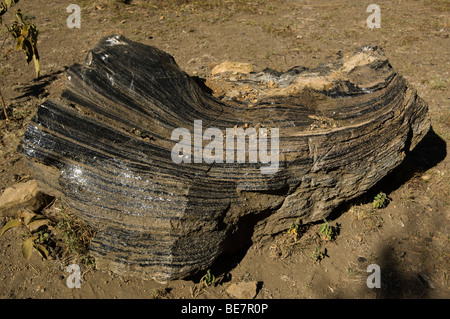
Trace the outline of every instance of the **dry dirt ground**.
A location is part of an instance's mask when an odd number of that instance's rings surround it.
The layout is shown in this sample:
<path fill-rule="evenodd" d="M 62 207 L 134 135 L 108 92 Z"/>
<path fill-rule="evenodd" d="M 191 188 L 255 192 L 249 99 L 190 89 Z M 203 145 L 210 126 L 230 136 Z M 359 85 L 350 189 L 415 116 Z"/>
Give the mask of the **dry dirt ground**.
<path fill-rule="evenodd" d="M 206 77 L 214 66 L 226 60 L 253 63 L 258 70 L 268 67 L 283 71 L 297 65 L 312 67 L 341 50 L 352 50 L 368 44 L 381 46 L 392 64 L 429 104 L 433 130 L 399 168 L 387 177 L 365 196 L 338 209 L 329 221 L 340 230 L 335 240 L 325 242 L 318 237 L 318 224 L 302 228 L 296 241 L 286 232 L 263 243 L 253 243 L 243 254 L 223 259 L 210 270 L 220 282 L 200 291 L 195 298 L 230 298 L 225 289 L 232 283 L 258 281 L 257 299 L 284 298 L 449 298 L 450 161 L 447 152 L 450 139 L 449 0 L 384 0 L 379 2 L 381 13 L 381 28 L 369 29 L 366 23 L 368 5 L 377 1 L 335 0 L 331 1 L 283 0 L 264 1 L 260 0 L 179 0 L 151 1 L 135 0 L 128 4 L 114 0 L 67 0 L 31 1 L 21 0 L 18 5 L 40 31 L 38 47 L 41 58 L 41 77 L 35 81 L 32 62 L 28 67 L 22 52 L 12 52 L 12 41 L 7 39 L 0 51 L 0 84 L 11 119 L 8 123 L 0 116 L 0 194 L 8 187 L 32 175 L 16 148 L 39 104 L 49 97 L 57 97 L 64 86 L 64 70 L 74 63 L 83 61 L 87 52 L 104 36 L 120 33 L 134 40 L 155 46 L 173 55 L 180 67 L 190 74 Z M 67 288 L 67 261 L 60 258 L 44 260 L 35 252 L 28 262 L 21 255 L 21 231 L 11 230 L 0 238 L 0 298 L 192 298 L 192 288 L 198 283 L 201 276 L 161 284 L 142 278 L 118 276 L 82 265 L 83 281 L 79 289 Z M 70 14 L 65 10 L 72 2 L 81 6 L 81 28 L 68 29 L 66 19 Z M 366 283 L 370 263 L 379 265 L 381 273 L 381 288 L 369 288 Z M 374 197 L 381 190 L 391 198 L 387 207 L 375 210 L 371 206 Z M 327 254 L 320 261 L 313 257 L 316 247 Z M 2 28 L 2 39 L 7 35 Z M 1 218 L 2 225 L 8 219 Z"/>

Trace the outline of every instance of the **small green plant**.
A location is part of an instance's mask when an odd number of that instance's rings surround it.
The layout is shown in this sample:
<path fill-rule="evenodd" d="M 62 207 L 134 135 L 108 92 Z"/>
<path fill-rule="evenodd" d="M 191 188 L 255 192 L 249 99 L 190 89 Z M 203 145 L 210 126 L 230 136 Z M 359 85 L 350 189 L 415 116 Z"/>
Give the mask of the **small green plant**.
<path fill-rule="evenodd" d="M 387 202 L 387 196 L 385 193 L 381 192 L 377 195 L 376 195 L 373 201 L 373 208 L 376 209 L 380 209 L 386 206 Z"/>
<path fill-rule="evenodd" d="M 318 246 L 316 246 L 315 249 L 316 250 L 312 252 L 311 257 L 313 259 L 314 263 L 317 263 L 324 259 L 326 256 L 327 258 L 327 252 L 326 247 L 323 252 L 322 252 Z"/>
<path fill-rule="evenodd" d="M 215 281 L 215 276 L 209 272 L 211 271 L 209 269 L 206 274 L 200 279 L 200 283 L 204 285 L 204 286 L 208 286 L 212 285 Z"/>
<path fill-rule="evenodd" d="M 49 254 L 47 250 L 44 245 L 48 243 L 50 234 L 40 228 L 45 225 L 45 226 L 49 227 L 48 220 L 45 216 L 36 214 L 31 212 L 24 212 L 19 214 L 19 219 L 14 219 L 7 222 L 1 230 L 0 235 L 1 236 L 7 231 L 13 228 L 21 226 L 26 229 L 24 236 L 24 241 L 21 247 L 21 251 L 24 258 L 28 260 L 30 259 L 33 251 L 33 249 L 37 250 L 43 258 L 48 259 Z"/>
<path fill-rule="evenodd" d="M 291 224 L 289 229 L 288 230 L 288 234 L 293 236 L 294 240 L 294 242 L 297 238 L 299 234 L 299 227 L 301 223 L 301 221 L 298 217 L 295 222 Z"/>
<path fill-rule="evenodd" d="M 90 256 L 88 248 L 90 243 L 90 240 L 94 234 L 92 230 L 80 221 L 68 215 L 62 205 L 59 210 L 60 214 L 56 229 L 58 232 L 58 237 L 61 238 L 65 246 L 65 250 L 73 256 L 79 258 L 82 263 L 87 266 L 92 266 L 96 263 L 92 256 Z"/>
<path fill-rule="evenodd" d="M 7 37 L 3 41 L 2 45 L 0 47 L 1 51 L 9 35 L 15 39 L 16 45 L 15 44 L 16 51 L 21 50 L 25 53 L 27 63 L 30 63 L 33 59 L 35 66 L 36 78 L 39 78 L 40 66 L 39 55 L 37 47 L 38 37 L 38 31 L 35 25 L 27 22 L 23 15 L 22 11 L 19 9 L 15 10 L 14 17 L 11 21 L 11 25 L 8 25 L 4 20 L 4 16 L 13 6 L 19 2 L 19 0 L 0 0 L 0 26 L 5 25 L 7 33 Z M 2 105 L 6 120 L 9 120 L 7 113 L 6 106 L 1 91 L 0 92 L 0 102 Z"/>
<path fill-rule="evenodd" d="M 215 283 L 216 279 L 214 275 L 210 273 L 210 270 L 208 270 L 206 274 L 200 279 L 199 283 L 192 288 L 191 289 L 191 294 L 193 298 L 197 297 L 203 290 L 209 286 L 213 285 Z"/>
<path fill-rule="evenodd" d="M 33 60 L 35 64 L 36 78 L 40 77 L 39 76 L 39 72 L 40 68 L 39 57 L 37 46 L 38 31 L 35 25 L 27 22 L 24 18 L 21 10 L 17 9 L 15 12 L 15 17 L 12 21 L 11 27 L 5 24 L 8 32 L 16 41 L 16 50 L 23 50 L 26 56 L 27 63 L 29 63 Z M 0 24 L 3 24 L 3 15 L 7 13 L 8 9 L 9 9 L 19 2 L 19 0 L 5 0 L 0 2 Z"/>
<path fill-rule="evenodd" d="M 323 219 L 324 221 L 323 225 L 322 223 L 319 229 L 319 234 L 321 237 L 323 239 L 327 241 L 333 240 L 336 234 L 334 227 L 330 225 L 326 219 Z"/>

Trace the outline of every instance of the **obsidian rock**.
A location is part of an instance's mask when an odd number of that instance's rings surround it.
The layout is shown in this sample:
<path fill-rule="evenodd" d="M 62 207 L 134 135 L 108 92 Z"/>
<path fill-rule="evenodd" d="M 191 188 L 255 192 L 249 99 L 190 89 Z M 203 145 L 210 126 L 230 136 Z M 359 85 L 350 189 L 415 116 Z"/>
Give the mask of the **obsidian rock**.
<path fill-rule="evenodd" d="M 96 235 L 90 246 L 99 268 L 163 281 L 183 277 L 209 267 L 224 251 L 237 247 L 246 237 L 254 240 L 286 230 L 299 217 L 305 223 L 321 220 L 340 204 L 364 193 L 397 166 L 430 129 L 427 105 L 392 67 L 380 48 L 365 47 L 351 55 L 324 63 L 316 68 L 295 67 L 285 72 L 266 70 L 247 74 L 220 73 L 202 81 L 183 72 L 170 55 L 153 47 L 131 41 L 121 35 L 103 38 L 88 54 L 85 63 L 72 65 L 67 71 L 67 87 L 60 100 L 50 99 L 40 105 L 19 148 L 28 159 L 40 187 L 45 193 L 64 198 L 77 215 L 95 229 Z M 278 157 L 278 163 L 264 161 L 260 152 L 255 163 L 247 153 L 238 161 L 238 152 L 231 161 L 208 160 L 205 156 L 196 164 L 196 146 L 190 147 L 188 154 L 173 157 L 174 148 L 182 144 L 171 135 L 178 128 L 190 133 L 191 145 L 198 138 L 203 152 L 210 141 L 203 135 L 209 127 L 222 132 L 222 147 L 231 130 L 254 128 L 260 142 L 267 132 L 266 142 L 273 147 L 278 128 L 278 147 L 267 152 Z M 218 148 L 209 155 L 221 155 Z M 225 147 L 223 156 L 231 150 Z M 201 126 L 198 137 L 198 122 Z"/>

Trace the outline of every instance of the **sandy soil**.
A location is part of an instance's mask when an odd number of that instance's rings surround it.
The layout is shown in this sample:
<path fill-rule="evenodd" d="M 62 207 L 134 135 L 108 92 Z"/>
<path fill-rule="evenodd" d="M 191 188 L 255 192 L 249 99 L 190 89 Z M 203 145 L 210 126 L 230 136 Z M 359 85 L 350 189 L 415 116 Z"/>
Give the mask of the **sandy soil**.
<path fill-rule="evenodd" d="M 336 210 L 329 222 L 340 230 L 335 240 L 325 242 L 318 237 L 318 224 L 303 228 L 296 240 L 286 232 L 263 243 L 254 243 L 240 254 L 222 259 L 210 270 L 220 282 L 200 291 L 194 298 L 230 298 L 225 289 L 232 283 L 258 281 L 257 299 L 286 298 L 449 298 L 450 161 L 447 152 L 450 139 L 449 13 L 450 5 L 447 0 L 381 1 L 381 28 L 369 29 L 366 24 L 368 2 L 352 0 L 316 1 L 295 0 L 211 1 L 195 0 L 151 1 L 135 0 L 128 4 L 113 0 L 76 1 L 82 8 L 80 29 L 69 29 L 66 24 L 68 1 L 24 1 L 19 6 L 40 31 L 38 47 L 41 55 L 41 77 L 35 81 L 33 65 L 27 66 L 22 52 L 12 52 L 12 40 L 7 40 L 0 52 L 0 84 L 11 119 L 8 123 L 0 117 L 0 192 L 19 181 L 29 179 L 32 175 L 16 148 L 32 116 L 41 102 L 50 97 L 57 97 L 64 87 L 64 70 L 74 63 L 83 61 L 87 51 L 104 36 L 116 33 L 123 34 L 131 39 L 155 46 L 173 55 L 180 67 L 192 75 L 207 77 L 214 66 L 226 60 L 252 63 L 258 71 L 266 67 L 285 70 L 297 65 L 312 67 L 341 50 L 355 49 L 368 44 L 381 46 L 395 69 L 399 71 L 429 104 L 433 130 L 399 168 L 389 175 L 365 196 Z M 35 252 L 28 262 L 21 255 L 21 230 L 11 230 L 0 238 L 0 298 L 192 298 L 192 289 L 203 275 L 162 284 L 144 278 L 124 277 L 81 266 L 83 281 L 79 289 L 68 289 L 66 267 L 75 257 L 44 260 Z M 381 288 L 369 288 L 366 283 L 369 264 L 379 264 L 381 272 Z M 382 190 L 390 199 L 388 206 L 377 211 L 372 208 L 373 197 Z M 319 261 L 312 257 L 316 247 L 327 255 Z"/>

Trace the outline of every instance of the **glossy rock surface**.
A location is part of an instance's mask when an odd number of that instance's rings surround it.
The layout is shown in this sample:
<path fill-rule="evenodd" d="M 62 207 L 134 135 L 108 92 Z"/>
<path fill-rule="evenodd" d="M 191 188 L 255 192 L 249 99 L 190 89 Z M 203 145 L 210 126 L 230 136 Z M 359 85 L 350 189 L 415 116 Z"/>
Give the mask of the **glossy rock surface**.
<path fill-rule="evenodd" d="M 430 128 L 427 106 L 392 67 L 380 48 L 365 47 L 347 57 L 329 61 L 313 69 L 296 67 L 286 72 L 267 71 L 237 74 L 229 72 L 215 74 L 204 83 L 182 71 L 171 56 L 155 48 L 131 41 L 122 36 L 110 36 L 100 41 L 87 56 L 85 63 L 72 65 L 67 72 L 67 88 L 58 101 L 50 99 L 43 103 L 28 128 L 19 150 L 28 158 L 40 187 L 45 193 L 64 198 L 76 214 L 97 231 L 90 247 L 99 268 L 163 281 L 183 277 L 207 268 L 224 252 L 231 251 L 247 239 L 256 240 L 285 230 L 299 217 L 305 223 L 316 221 L 328 216 L 339 204 L 362 194 L 399 165 L 410 150 L 420 141 Z M 193 153 L 190 163 L 175 163 L 171 153 L 179 140 L 172 140 L 172 132 L 179 127 L 191 132 L 191 144 L 197 138 L 194 123 L 202 123 L 201 134 L 209 128 L 220 129 L 225 141 L 227 129 L 266 128 L 270 135 L 276 127 L 279 131 L 279 163 L 274 171 L 263 173 L 261 168 L 268 167 L 269 163 L 209 162 L 195 163 Z M 203 139 L 203 149 L 210 141 Z"/>

